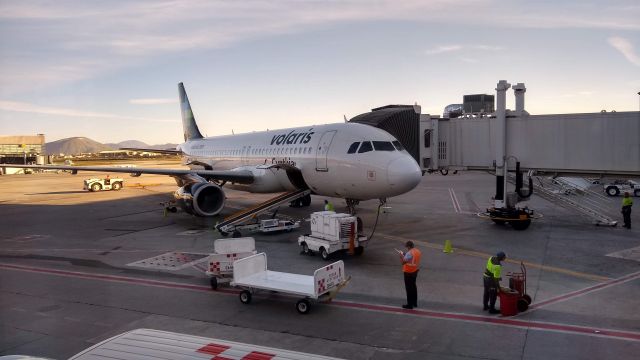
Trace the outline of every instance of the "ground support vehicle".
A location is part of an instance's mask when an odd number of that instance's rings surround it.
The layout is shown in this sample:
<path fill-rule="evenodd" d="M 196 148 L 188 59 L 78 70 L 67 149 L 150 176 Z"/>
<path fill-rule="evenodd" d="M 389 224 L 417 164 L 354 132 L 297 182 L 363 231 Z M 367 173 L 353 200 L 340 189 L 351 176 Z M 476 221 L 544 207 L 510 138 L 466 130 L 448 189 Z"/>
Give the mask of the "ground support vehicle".
<path fill-rule="evenodd" d="M 264 252 L 234 261 L 233 281 L 231 285 L 243 289 L 239 296 L 241 302 L 248 305 L 252 299 L 252 294 L 259 290 L 264 290 L 304 297 L 296 302 L 296 310 L 301 314 L 307 314 L 310 310 L 312 301 L 329 301 L 335 297 L 340 289 L 348 283 L 349 279 L 345 274 L 343 261 L 339 261 L 315 270 L 313 276 L 273 271 L 268 270 L 267 263 L 267 256 Z"/>
<path fill-rule="evenodd" d="M 612 196 L 617 196 L 626 192 L 628 192 L 633 196 L 640 197 L 640 183 L 633 180 L 617 180 L 612 183 L 604 184 L 603 188 L 607 195 Z"/>
<path fill-rule="evenodd" d="M 331 210 L 311 213 L 311 234 L 306 234 L 299 237 L 298 242 L 302 249 L 302 254 L 308 254 L 319 253 L 324 260 L 328 260 L 332 254 L 338 251 L 351 250 L 351 254 L 361 255 L 368 242 L 367 236 L 360 235 L 361 225 L 358 227 L 358 219 L 354 216 L 342 213 L 336 213 Z"/>
<path fill-rule="evenodd" d="M 210 254 L 207 260 L 208 267 L 205 273 L 210 279 L 211 289 L 216 290 L 219 284 L 230 282 L 233 276 L 234 265 L 234 261 L 256 254 L 254 238 L 247 237 L 244 238 L 218 239 L 214 241 L 214 253 Z"/>
<path fill-rule="evenodd" d="M 300 221 L 284 220 L 276 218 L 270 219 L 265 219 L 258 222 L 242 225 L 233 225 L 232 227 L 228 227 L 224 230 L 231 232 L 235 236 L 241 236 L 242 231 L 269 233 L 279 232 L 283 231 L 290 232 L 300 227 Z"/>
<path fill-rule="evenodd" d="M 93 178 L 89 179 L 84 179 L 84 190 L 95 192 L 105 190 L 119 190 L 123 188 L 124 180 L 121 178 Z"/>
<path fill-rule="evenodd" d="M 519 312 L 523 312 L 527 310 L 533 299 L 527 294 L 527 273 L 526 268 L 523 262 L 521 262 L 521 272 L 517 272 L 509 273 L 507 275 L 509 279 L 509 288 L 513 290 L 517 291 L 519 296 L 517 302 L 517 307 Z"/>

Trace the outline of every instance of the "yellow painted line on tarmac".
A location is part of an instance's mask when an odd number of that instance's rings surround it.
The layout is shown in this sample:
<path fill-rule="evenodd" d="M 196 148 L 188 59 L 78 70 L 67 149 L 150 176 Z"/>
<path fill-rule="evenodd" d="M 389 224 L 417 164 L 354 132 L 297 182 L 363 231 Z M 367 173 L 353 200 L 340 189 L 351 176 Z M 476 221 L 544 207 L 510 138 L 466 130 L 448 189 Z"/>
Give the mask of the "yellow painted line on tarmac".
<path fill-rule="evenodd" d="M 522 262 L 526 267 L 535 268 L 546 271 L 553 272 L 596 281 L 606 281 L 611 280 L 611 278 L 603 276 L 570 270 L 553 266 L 551 266 L 515 259 L 509 259 L 509 258 L 504 261 L 506 262 L 518 265 Z M 426 241 L 406 238 L 398 236 L 379 233 L 375 235 L 390 239 L 405 242 L 409 240 L 419 243 L 423 246 L 434 249 L 441 250 L 445 247 L 438 244 L 430 243 Z M 468 250 L 453 247 L 454 254 L 459 254 L 487 259 L 489 257 L 495 255 L 478 251 Z"/>
<path fill-rule="evenodd" d="M 159 186 L 164 184 L 158 183 L 144 183 L 146 184 L 139 183 L 135 183 L 133 184 L 125 184 L 125 187 L 139 188 L 143 188 L 153 186 Z"/>

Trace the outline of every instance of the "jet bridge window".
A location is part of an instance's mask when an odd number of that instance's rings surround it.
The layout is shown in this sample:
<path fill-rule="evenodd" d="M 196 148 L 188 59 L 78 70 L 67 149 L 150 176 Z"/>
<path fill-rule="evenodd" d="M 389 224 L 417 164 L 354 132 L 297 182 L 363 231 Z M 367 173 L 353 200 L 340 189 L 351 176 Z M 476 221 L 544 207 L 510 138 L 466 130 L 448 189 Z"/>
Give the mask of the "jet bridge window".
<path fill-rule="evenodd" d="M 373 151 L 373 148 L 370 141 L 366 141 L 364 143 L 363 141 L 358 151 L 358 153 L 363 153 Z"/>
<path fill-rule="evenodd" d="M 352 143 L 348 150 L 348 154 L 351 154 L 356 152 L 360 143 L 361 142 L 356 142 Z"/>
<path fill-rule="evenodd" d="M 392 143 L 391 142 L 383 141 L 373 141 L 373 145 L 375 150 L 378 151 L 395 151 L 395 149 Z"/>

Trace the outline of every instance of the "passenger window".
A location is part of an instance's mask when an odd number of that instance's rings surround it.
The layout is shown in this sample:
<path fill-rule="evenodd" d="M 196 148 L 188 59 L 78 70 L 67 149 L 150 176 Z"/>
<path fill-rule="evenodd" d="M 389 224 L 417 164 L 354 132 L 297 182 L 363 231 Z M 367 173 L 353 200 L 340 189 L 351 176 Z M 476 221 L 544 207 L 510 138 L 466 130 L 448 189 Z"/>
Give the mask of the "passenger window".
<path fill-rule="evenodd" d="M 360 143 L 361 142 L 356 142 L 352 143 L 348 150 L 348 154 L 351 154 L 356 152 Z"/>
<path fill-rule="evenodd" d="M 358 153 L 363 153 L 368 152 L 373 150 L 373 148 L 370 141 L 365 141 L 364 143 L 363 141 L 358 151 Z"/>
<path fill-rule="evenodd" d="M 394 151 L 395 149 L 391 142 L 383 141 L 373 141 L 373 145 L 376 151 Z"/>
<path fill-rule="evenodd" d="M 400 142 L 396 140 L 392 142 L 395 147 L 398 151 L 401 151 L 406 150 L 404 148 Z"/>

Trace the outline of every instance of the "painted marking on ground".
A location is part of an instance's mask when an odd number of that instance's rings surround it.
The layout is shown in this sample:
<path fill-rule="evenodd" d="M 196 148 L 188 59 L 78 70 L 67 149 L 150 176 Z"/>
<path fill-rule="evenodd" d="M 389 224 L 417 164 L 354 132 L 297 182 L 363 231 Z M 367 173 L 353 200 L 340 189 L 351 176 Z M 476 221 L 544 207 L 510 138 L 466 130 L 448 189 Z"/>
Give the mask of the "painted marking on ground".
<path fill-rule="evenodd" d="M 636 261 L 640 262 L 640 246 L 632 248 L 610 253 L 605 256 L 619 258 L 623 259 Z"/>
<path fill-rule="evenodd" d="M 453 206 L 455 212 L 457 213 L 461 213 L 461 208 L 458 201 L 457 197 L 453 188 L 449 188 L 448 190 Z"/>
<path fill-rule="evenodd" d="M 333 306 L 409 316 L 466 322 L 544 331 L 550 331 L 571 334 L 594 336 L 613 339 L 636 341 L 640 341 L 640 332 L 600 328 L 535 321 L 502 317 L 495 317 L 470 314 L 413 309 L 407 310 L 392 306 L 333 300 L 328 306 Z M 79 272 L 0 263 L 0 269 L 40 273 L 51 275 L 125 283 L 157 287 L 204 292 L 213 292 L 209 287 L 179 283 L 111 275 Z M 229 289 L 218 289 L 215 293 L 230 295 L 237 295 L 240 291 Z M 635 273 L 619 279 L 618 283 L 631 276 L 640 276 L 640 273 Z"/>
<path fill-rule="evenodd" d="M 597 291 L 638 279 L 640 276 L 640 271 L 639 271 L 611 280 L 591 286 L 578 290 L 567 293 L 562 295 L 538 302 L 530 306 L 529 309 L 537 309 L 553 304 L 561 302 L 581 296 Z"/>
<path fill-rule="evenodd" d="M 554 272 L 581 278 L 597 281 L 606 281 L 611 280 L 611 278 L 599 275 L 585 273 L 536 263 L 514 259 L 508 259 L 504 262 L 520 265 L 521 261 L 528 267 L 535 268 L 546 271 Z M 439 250 L 443 250 L 443 245 L 430 243 L 426 241 L 415 239 L 411 239 L 403 237 L 381 233 L 376 233 L 376 236 L 382 237 L 403 242 L 403 243 L 409 240 L 422 245 L 426 247 Z M 454 247 L 454 254 L 459 254 L 487 259 L 495 254 L 484 253 L 477 251 L 463 249 Z"/>

